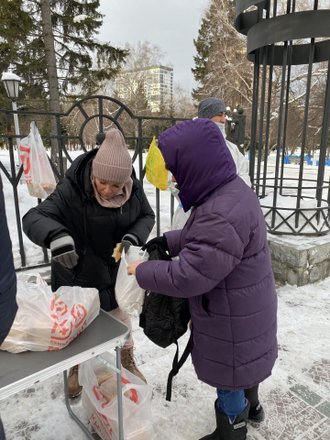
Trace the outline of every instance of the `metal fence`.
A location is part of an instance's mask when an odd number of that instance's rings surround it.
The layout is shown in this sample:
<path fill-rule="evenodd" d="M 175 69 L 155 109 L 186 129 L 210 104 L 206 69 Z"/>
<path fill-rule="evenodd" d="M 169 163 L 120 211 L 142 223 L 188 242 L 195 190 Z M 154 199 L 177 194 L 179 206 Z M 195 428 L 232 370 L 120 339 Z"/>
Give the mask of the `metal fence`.
<path fill-rule="evenodd" d="M 297 178 L 288 177 L 285 172 L 285 167 L 288 160 L 288 152 L 285 135 L 288 121 L 289 107 L 290 64 L 287 59 L 296 60 L 292 55 L 288 58 L 289 47 L 293 50 L 293 44 L 282 45 L 280 49 L 260 46 L 255 48 L 248 40 L 249 57 L 255 62 L 254 97 L 252 112 L 252 126 L 250 148 L 250 176 L 260 200 L 269 232 L 274 233 L 308 234 L 317 235 L 329 232 L 329 183 L 324 180 L 329 134 L 330 95 L 329 84 L 329 67 L 327 72 L 320 128 L 320 150 L 316 181 L 305 175 L 306 167 L 305 153 L 307 142 L 307 132 L 303 132 L 298 160 Z M 160 132 L 185 118 L 146 116 L 136 115 L 120 101 L 107 96 L 92 96 L 76 102 L 65 111 L 61 113 L 21 110 L 16 111 L 0 109 L 0 126 L 4 128 L 0 134 L 0 148 L 8 148 L 9 166 L 0 161 L 0 169 L 11 184 L 20 254 L 20 264 L 17 270 L 29 268 L 34 269 L 26 258 L 22 228 L 18 189 L 24 168 L 18 162 L 16 149 L 19 139 L 28 135 L 30 122 L 36 121 L 46 147 L 52 147 L 50 162 L 57 179 L 63 177 L 66 169 L 74 159 L 73 150 L 86 151 L 95 147 L 96 134 L 104 132 L 114 126 L 122 131 L 133 153 L 133 159 L 139 180 L 143 183 L 145 173 L 143 155 L 150 143 L 153 135 L 157 136 Z M 241 5 L 247 6 L 247 2 L 237 1 L 238 12 L 236 25 L 243 32 L 269 19 L 269 2 L 261 2 L 257 9 L 251 12 L 245 12 Z M 276 102 L 278 111 L 275 148 L 270 145 L 272 117 L 272 72 L 278 64 L 283 71 L 279 98 Z M 229 122 L 227 128 L 228 138 L 242 150 L 245 137 L 245 114 L 240 110 Z M 160 235 L 160 191 L 155 188 L 156 234 Z M 19 138 L 12 130 L 14 113 L 19 116 L 21 131 Z M 323 59 L 326 55 L 330 59 L 328 47 L 322 45 L 321 56 L 317 50 L 303 48 L 316 54 Z M 296 202 L 294 207 L 284 207 L 280 203 L 282 197 L 290 197 Z M 306 106 L 310 95 L 312 72 L 307 75 Z M 44 249 L 44 261 L 35 267 L 49 265 L 48 252 Z M 306 208 L 301 205 L 308 199 L 316 202 L 315 207 Z M 276 153 L 275 162 L 271 168 L 269 158 L 272 147 Z M 168 214 L 172 218 L 174 207 L 174 200 L 171 196 Z M 51 119 L 55 120 L 56 132 L 50 131 Z M 284 64 L 279 63 L 280 55 L 286 59 Z M 305 108 L 304 122 L 308 116 L 308 112 Z M 267 19 L 264 20 L 265 8 Z"/>
<path fill-rule="evenodd" d="M 250 143 L 250 173 L 263 210 L 268 229 L 271 233 L 278 234 L 309 235 L 320 235 L 328 233 L 330 229 L 329 216 L 330 192 L 329 180 L 325 176 L 325 168 L 329 162 L 330 86 L 330 10 L 326 9 L 322 1 L 297 2 L 293 0 L 284 2 L 259 0 L 237 0 L 235 25 L 237 30 L 247 36 L 247 56 L 254 64 L 254 75 L 251 138 Z M 309 178 L 309 165 L 306 155 L 310 153 L 318 156 L 315 177 Z M 287 161 L 291 150 L 295 150 L 297 162 L 294 176 L 292 165 Z M 271 152 L 275 153 L 274 163 L 270 162 Z"/>
<path fill-rule="evenodd" d="M 157 136 L 161 131 L 183 119 L 183 118 L 147 116 L 136 116 L 129 108 L 119 101 L 113 98 L 105 96 L 92 96 L 74 103 L 66 112 L 56 113 L 21 110 L 16 111 L 0 109 L 0 125 L 5 128 L 5 133 L 0 134 L 0 147 L 8 149 L 9 161 L 9 167 L 0 161 L 0 168 L 12 187 L 12 194 L 14 205 L 20 256 L 20 265 L 17 270 L 34 268 L 27 260 L 24 245 L 26 238 L 22 232 L 22 228 L 19 195 L 19 186 L 23 172 L 23 167 L 18 160 L 17 146 L 19 139 L 28 135 L 30 122 L 35 120 L 41 133 L 45 148 L 52 146 L 52 154 L 49 154 L 52 168 L 57 179 L 61 179 L 76 156 L 72 153 L 76 150 L 88 151 L 96 146 L 95 138 L 98 133 L 102 133 L 114 126 L 122 131 L 133 153 L 132 159 L 135 164 L 138 179 L 143 183 L 145 172 L 143 160 L 143 155 L 152 140 L 153 135 Z M 160 235 L 160 197 L 159 190 L 155 188 L 156 212 L 156 233 Z M 19 137 L 12 131 L 12 124 L 14 112 L 19 115 L 21 130 Z M 51 117 L 56 120 L 57 133 L 50 133 L 49 129 Z M 39 267 L 49 264 L 48 253 L 44 248 L 44 263 L 36 265 Z M 169 208 L 169 216 L 172 217 L 174 208 L 174 201 L 172 197 Z M 41 199 L 36 199 L 36 203 L 40 203 Z M 56 147 L 54 155 L 54 144 Z"/>
<path fill-rule="evenodd" d="M 12 190 L 20 257 L 20 265 L 17 270 L 35 267 L 27 260 L 24 244 L 26 237 L 22 232 L 22 228 L 18 186 L 22 181 L 23 167 L 20 163 L 17 150 L 20 139 L 28 135 L 31 121 L 35 121 L 41 133 L 45 147 L 51 149 L 50 162 L 57 180 L 61 179 L 74 159 L 73 151 L 78 150 L 88 151 L 96 146 L 96 136 L 114 126 L 120 129 L 133 152 L 132 158 L 138 178 L 142 184 L 145 173 L 143 153 L 147 151 L 153 136 L 158 136 L 160 132 L 185 118 L 146 116 L 136 116 L 125 104 L 114 98 L 99 95 L 89 97 L 76 102 L 65 112 L 61 113 L 21 110 L 14 111 L 0 109 L 0 126 L 5 127 L 4 133 L 0 134 L 0 147 L 8 149 L 9 161 L 9 167 L 0 161 L 0 168 L 12 186 Z M 244 125 L 245 115 L 240 111 L 233 116 L 227 126 L 228 137 L 240 147 L 244 144 Z M 160 208 L 161 200 L 160 191 L 155 188 L 156 233 L 160 236 L 161 221 Z M 15 114 L 19 116 L 20 126 L 20 136 L 13 132 L 13 118 Z M 49 259 L 47 250 L 43 249 L 43 263 L 37 264 L 38 268 L 49 265 Z M 171 195 L 168 210 L 169 219 L 173 217 L 174 205 L 174 200 Z M 56 132 L 51 134 L 50 127 L 52 117 L 55 122 Z M 35 203 L 40 203 L 41 199 L 37 199 Z"/>

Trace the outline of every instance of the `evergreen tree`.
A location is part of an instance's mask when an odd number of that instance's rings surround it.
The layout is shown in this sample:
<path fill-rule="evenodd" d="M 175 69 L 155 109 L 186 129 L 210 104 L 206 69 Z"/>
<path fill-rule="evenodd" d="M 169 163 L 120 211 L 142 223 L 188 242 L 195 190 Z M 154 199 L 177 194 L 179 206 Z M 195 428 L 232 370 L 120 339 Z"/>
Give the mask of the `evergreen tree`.
<path fill-rule="evenodd" d="M 207 67 L 210 53 L 213 43 L 214 35 L 212 35 L 212 27 L 211 12 L 212 11 L 208 10 L 205 15 L 202 19 L 197 39 L 194 39 L 194 43 L 197 53 L 193 58 L 195 63 L 195 68 L 191 68 L 196 81 L 200 83 L 200 86 L 193 90 L 193 96 L 197 99 L 199 99 L 203 93 L 203 81 L 207 74 Z"/>
<path fill-rule="evenodd" d="M 100 0 L 1 0 L 0 5 L 1 22 L 0 35 L 0 70 L 5 71 L 13 64 L 15 73 L 23 79 L 23 91 L 31 98 L 48 96 L 50 87 L 49 68 L 49 45 L 45 48 L 49 39 L 53 39 L 56 75 L 58 82 L 58 91 L 61 96 L 76 94 L 85 96 L 97 91 L 102 81 L 112 78 L 118 71 L 128 51 L 113 47 L 110 43 L 101 43 L 95 38 L 103 22 L 103 16 L 98 11 Z M 45 11 L 49 9 L 51 29 L 45 29 Z"/>
<path fill-rule="evenodd" d="M 0 71 L 1 73 L 8 70 L 16 60 L 20 59 L 20 66 L 25 58 L 25 51 L 24 46 L 26 42 L 26 36 L 33 30 L 33 19 L 26 12 L 22 10 L 22 0 L 6 1 L 4 0 L 0 2 L 0 17 L 1 21 L 0 34 Z M 3 94 L 1 94 L 1 107 L 5 109 L 6 103 L 8 107 L 8 100 L 3 88 Z"/>
<path fill-rule="evenodd" d="M 99 0 L 1 0 L 0 11 L 1 15 L 0 42 L 0 67 L 3 72 L 13 65 L 16 74 L 22 78 L 23 91 L 21 99 L 25 96 L 27 100 L 40 110 L 45 109 L 54 113 L 60 112 L 60 97 L 71 95 L 87 96 L 99 90 L 102 81 L 112 78 L 118 71 L 127 54 L 126 50 L 115 48 L 108 43 L 101 43 L 95 37 L 103 21 L 103 16 L 98 11 L 100 4 Z M 57 120 L 52 115 L 51 120 L 51 154 L 53 161 L 57 162 L 58 147 L 57 134 Z M 48 103 L 46 109 L 43 104 L 39 105 L 35 102 L 35 98 L 40 98 L 42 103 Z"/>
<path fill-rule="evenodd" d="M 194 58 L 195 66 L 192 70 L 196 81 L 198 82 L 198 87 L 193 90 L 193 98 L 199 101 L 204 98 L 210 96 L 218 97 L 222 99 L 229 105 L 233 107 L 250 107 L 252 96 L 253 65 L 246 59 L 246 42 L 245 37 L 239 34 L 234 28 L 235 8 L 233 0 L 211 0 L 209 7 L 202 20 L 197 39 L 194 42 L 197 54 Z"/>

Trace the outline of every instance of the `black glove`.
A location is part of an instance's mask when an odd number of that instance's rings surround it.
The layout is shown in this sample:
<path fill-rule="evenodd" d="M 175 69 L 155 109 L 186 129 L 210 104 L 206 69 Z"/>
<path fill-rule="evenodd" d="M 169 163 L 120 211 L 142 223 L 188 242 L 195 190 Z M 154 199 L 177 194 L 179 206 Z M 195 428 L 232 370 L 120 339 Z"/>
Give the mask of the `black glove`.
<path fill-rule="evenodd" d="M 148 241 L 142 248 L 142 250 L 147 250 L 148 253 L 152 252 L 155 248 L 161 248 L 163 251 L 168 252 L 169 252 L 167 241 L 164 235 L 161 236 L 157 237 L 156 237 Z"/>
<path fill-rule="evenodd" d="M 118 306 L 113 289 L 109 288 L 108 289 L 104 289 L 99 291 L 100 305 L 101 308 L 106 311 L 110 311 L 114 309 L 118 308 Z"/>
<path fill-rule="evenodd" d="M 78 263 L 78 256 L 75 251 L 75 247 L 74 242 L 71 236 L 67 235 L 62 236 L 58 237 L 51 241 L 50 245 L 51 255 L 53 260 L 59 263 L 66 268 L 71 269 Z"/>
<path fill-rule="evenodd" d="M 122 239 L 121 242 L 125 251 L 126 254 L 132 244 L 133 245 L 137 246 L 139 244 L 136 236 L 132 234 L 125 234 Z"/>

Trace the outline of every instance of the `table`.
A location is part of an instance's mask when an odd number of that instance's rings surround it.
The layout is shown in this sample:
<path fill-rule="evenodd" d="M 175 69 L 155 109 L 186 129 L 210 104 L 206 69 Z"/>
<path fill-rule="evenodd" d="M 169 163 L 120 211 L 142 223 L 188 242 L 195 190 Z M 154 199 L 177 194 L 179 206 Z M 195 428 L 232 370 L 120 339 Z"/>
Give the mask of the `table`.
<path fill-rule="evenodd" d="M 111 366 L 116 373 L 117 377 L 118 423 L 119 439 L 124 440 L 123 415 L 122 411 L 121 374 L 121 369 L 120 350 L 128 336 L 129 331 L 127 327 L 122 323 L 101 310 L 99 316 L 74 340 L 66 347 L 58 351 L 26 352 L 15 354 L 3 351 L 0 351 L 0 400 L 8 397 L 31 386 L 36 383 L 47 379 L 59 373 L 63 373 L 64 377 L 64 388 L 65 402 L 70 415 L 85 433 L 88 438 L 94 439 L 89 430 L 81 420 L 76 415 L 71 408 L 67 390 L 67 370 L 75 365 L 79 364 L 94 357 L 98 357 L 102 360 L 101 354 L 114 348 L 116 352 L 116 366 Z"/>

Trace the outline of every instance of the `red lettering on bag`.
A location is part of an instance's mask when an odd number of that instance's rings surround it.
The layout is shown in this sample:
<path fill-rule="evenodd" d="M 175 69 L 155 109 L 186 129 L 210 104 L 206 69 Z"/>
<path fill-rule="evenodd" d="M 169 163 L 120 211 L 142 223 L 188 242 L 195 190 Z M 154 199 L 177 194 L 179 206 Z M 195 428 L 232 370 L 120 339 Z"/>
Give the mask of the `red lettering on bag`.
<path fill-rule="evenodd" d="M 55 295 L 51 302 L 51 303 L 50 307 L 51 311 L 55 311 L 56 315 L 64 316 L 64 315 L 68 313 L 68 308 L 66 304 L 61 300 L 60 301 L 56 295 Z"/>
<path fill-rule="evenodd" d="M 73 316 L 74 320 L 74 324 L 75 328 L 79 328 L 82 324 L 83 325 L 87 316 L 87 312 L 86 307 L 82 304 L 74 304 L 71 310 L 71 315 Z"/>
<path fill-rule="evenodd" d="M 104 401 L 104 397 L 103 395 L 100 391 L 99 387 L 95 385 L 93 385 L 92 390 L 93 393 L 97 400 L 101 401 L 103 399 Z"/>
<path fill-rule="evenodd" d="M 129 399 L 135 403 L 138 403 L 139 399 L 138 394 L 136 389 L 133 388 L 129 390 Z M 132 383 L 129 380 L 122 376 L 122 384 L 127 384 Z"/>
<path fill-rule="evenodd" d="M 20 145 L 19 149 L 20 153 L 20 157 L 21 163 L 22 161 L 24 175 L 27 182 L 30 181 L 31 181 L 31 176 L 28 176 L 31 170 L 30 155 L 30 148 L 31 147 L 27 146 Z"/>
<path fill-rule="evenodd" d="M 92 389 L 92 391 L 95 397 L 100 403 L 101 407 L 103 408 L 108 405 L 108 401 L 105 397 L 100 390 L 98 386 L 94 385 Z"/>
<path fill-rule="evenodd" d="M 105 438 L 109 438 L 108 436 L 110 433 L 110 438 L 112 438 L 113 431 L 111 427 L 108 419 L 106 418 L 105 423 L 101 420 L 101 416 L 106 417 L 101 414 L 99 412 L 95 411 L 90 417 L 90 422 L 91 424 L 95 430 L 100 436 Z"/>
<path fill-rule="evenodd" d="M 50 346 L 49 346 L 48 350 L 56 350 L 65 346 L 79 334 L 83 329 L 86 323 L 87 311 L 86 307 L 82 304 L 74 304 L 70 310 L 63 300 L 59 299 L 57 295 L 55 295 L 50 304 L 51 317 L 53 321 L 53 326 L 51 330 Z"/>

